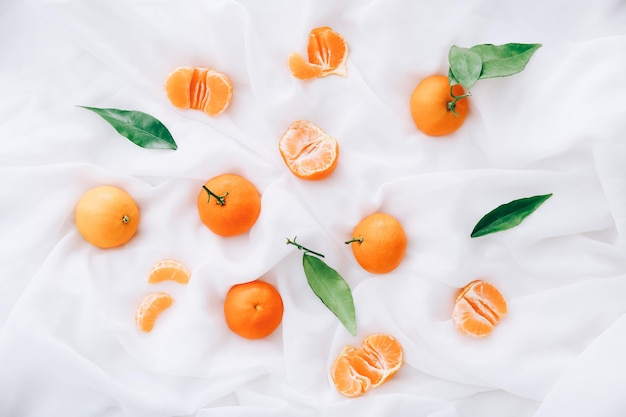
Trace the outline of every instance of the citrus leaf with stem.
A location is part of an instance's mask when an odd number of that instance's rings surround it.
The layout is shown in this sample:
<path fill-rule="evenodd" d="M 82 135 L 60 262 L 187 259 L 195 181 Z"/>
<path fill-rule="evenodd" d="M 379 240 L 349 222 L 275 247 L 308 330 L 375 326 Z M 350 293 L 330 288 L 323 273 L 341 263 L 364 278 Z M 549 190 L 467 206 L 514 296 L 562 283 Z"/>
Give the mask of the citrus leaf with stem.
<path fill-rule="evenodd" d="M 553 195 L 551 194 L 539 195 L 525 198 L 517 199 L 505 204 L 500 205 L 482 217 L 476 225 L 471 233 L 471 237 L 474 238 L 510 229 L 520 224 L 525 218 L 531 214 L 550 197 Z"/>
<path fill-rule="evenodd" d="M 177 146 L 171 134 L 165 125 L 157 119 L 150 115 L 139 111 L 129 110 L 123 110 L 112 108 L 101 108 L 82 106 L 77 106 L 91 111 L 99 115 L 111 125 L 121 135 L 125 137 L 135 144 L 143 148 L 162 149 L 169 149 L 176 150 Z"/>

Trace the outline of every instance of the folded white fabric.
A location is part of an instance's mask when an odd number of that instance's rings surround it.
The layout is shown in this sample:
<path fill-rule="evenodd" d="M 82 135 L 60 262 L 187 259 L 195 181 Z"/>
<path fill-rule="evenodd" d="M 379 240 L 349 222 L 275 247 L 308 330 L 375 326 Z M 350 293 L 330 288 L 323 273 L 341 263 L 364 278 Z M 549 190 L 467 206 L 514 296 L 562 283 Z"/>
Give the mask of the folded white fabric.
<path fill-rule="evenodd" d="M 624 324 L 626 280 L 626 178 L 622 92 L 626 90 L 626 8 L 621 1 L 500 3 L 481 1 L 273 1 L 32 0 L 28 5 L 8 6 L 2 31 L 16 31 L 14 44 L 2 43 L 4 64 L 0 67 L 0 177 L 3 181 L 0 250 L 0 415 L 15 416 L 349 416 L 414 415 L 438 417 L 620 416 L 624 415 Z M 422 77 L 446 71 L 449 46 L 509 42 L 543 43 L 524 71 L 511 77 L 480 81 L 472 90 L 470 115 L 460 131 L 446 138 L 427 137 L 416 130 L 407 107 L 412 90 Z M 106 183 L 128 190 L 141 208 L 139 233 L 124 247 L 102 251 L 85 243 L 74 225 L 74 206 L 85 190 Z M 327 370 L 345 345 L 357 345 L 371 333 L 390 333 L 403 344 L 405 364 L 393 379 L 359 398 L 347 399 L 336 392 Z M 249 234 L 221 239 L 201 225 L 195 200 L 205 180 L 228 171 L 250 178 L 262 194 L 262 213 Z M 222 303 L 230 286 L 261 277 L 279 289 L 286 308 L 281 327 L 266 339 L 250 341 L 231 333 L 223 320 Z M 379 209 L 401 220 L 409 239 L 407 254 L 399 268 L 383 276 L 363 272 L 345 242 L 360 219 Z M 334 173 L 322 182 L 307 182 L 293 177 L 278 153 L 278 138 L 294 120 L 311 120 L 340 142 L 340 160 Z M 168 74 L 178 66 L 208 66 L 228 74 L 235 88 L 231 107 L 218 117 L 172 107 L 162 87 Z M 312 292 L 303 273 L 301 253 L 284 241 L 295 236 L 306 246 L 325 254 L 327 263 L 342 274 L 353 290 L 359 332 L 353 338 Z M 510 311 L 487 339 L 475 339 L 458 333 L 450 317 L 457 290 L 476 278 L 486 279 L 503 291 Z M 292 77 L 286 64 L 290 52 L 304 52 L 310 29 L 328 25 L 343 35 L 349 44 L 348 75 L 305 81 Z M 167 125 L 179 146 L 176 151 L 141 149 L 122 137 L 100 118 L 77 105 L 139 110 L 153 115 Z M 469 233 L 484 213 L 513 199 L 549 193 L 554 195 L 516 229 L 475 239 Z M 154 289 L 168 291 L 176 301 L 148 335 L 137 330 L 133 317 L 139 300 Z M 165 257 L 179 258 L 193 271 L 189 285 L 146 283 L 151 264 Z"/>

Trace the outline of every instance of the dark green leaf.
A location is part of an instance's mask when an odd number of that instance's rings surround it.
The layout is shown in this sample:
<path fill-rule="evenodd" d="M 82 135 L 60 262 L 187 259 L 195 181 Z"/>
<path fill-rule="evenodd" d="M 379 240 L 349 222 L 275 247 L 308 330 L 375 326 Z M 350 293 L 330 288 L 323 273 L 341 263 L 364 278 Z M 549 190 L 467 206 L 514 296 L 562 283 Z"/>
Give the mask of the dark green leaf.
<path fill-rule="evenodd" d="M 144 148 L 163 149 L 171 149 L 176 150 L 177 146 L 171 134 L 164 124 L 149 114 L 137 111 L 122 110 L 110 108 L 99 108 L 79 106 L 88 110 L 95 112 L 113 126 L 117 132 L 139 146 Z"/>
<path fill-rule="evenodd" d="M 356 321 L 354 304 L 350 288 L 344 279 L 333 269 L 318 257 L 303 253 L 303 265 L 305 274 L 309 285 L 313 291 L 327 307 L 340 321 L 350 333 L 354 336 L 356 335 Z"/>
<path fill-rule="evenodd" d="M 529 61 L 532 56 L 542 45 L 540 44 L 531 44 L 509 43 L 502 45 L 483 44 L 471 47 L 470 50 L 474 52 L 480 56 L 482 60 L 482 70 L 479 79 L 502 77 L 509 76 L 521 72 Z"/>
<path fill-rule="evenodd" d="M 472 238 L 478 237 L 512 228 L 520 224 L 527 216 L 531 214 L 544 202 L 553 195 L 551 194 L 541 195 L 519 199 L 510 202 L 499 206 L 482 217 L 473 230 L 471 234 Z"/>
<path fill-rule="evenodd" d="M 449 51 L 448 60 L 449 60 L 450 70 L 457 81 L 466 88 L 471 88 L 478 80 L 481 74 L 482 66 L 482 60 L 480 55 L 470 49 L 456 46 L 452 46 Z"/>

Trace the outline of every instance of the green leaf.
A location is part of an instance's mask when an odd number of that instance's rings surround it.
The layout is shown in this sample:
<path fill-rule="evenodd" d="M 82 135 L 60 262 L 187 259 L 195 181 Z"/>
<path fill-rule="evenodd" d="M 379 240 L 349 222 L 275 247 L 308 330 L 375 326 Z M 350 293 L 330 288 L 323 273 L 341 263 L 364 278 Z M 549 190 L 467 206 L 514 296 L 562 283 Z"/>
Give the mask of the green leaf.
<path fill-rule="evenodd" d="M 531 44 L 510 43 L 502 45 L 485 44 L 472 46 L 470 50 L 479 55 L 482 61 L 482 70 L 479 79 L 493 78 L 498 77 L 506 77 L 520 72 L 525 69 L 526 65 L 532 56 L 542 45 L 540 44 Z"/>
<path fill-rule="evenodd" d="M 531 214 L 552 195 L 552 193 L 544 195 L 539 195 L 531 197 L 518 199 L 499 206 L 482 217 L 476 225 L 471 233 L 471 237 L 474 238 L 497 232 L 506 230 L 514 227 L 520 224 L 525 218 Z"/>
<path fill-rule="evenodd" d="M 449 60 L 450 70 L 456 80 L 463 86 L 468 89 L 472 87 L 480 77 L 483 64 L 481 56 L 470 49 L 456 46 L 452 46 L 449 51 L 448 60 Z"/>
<path fill-rule="evenodd" d="M 313 291 L 327 307 L 340 321 L 350 333 L 354 336 L 356 335 L 356 322 L 355 309 L 351 291 L 347 283 L 335 270 L 330 267 L 323 261 L 317 257 L 303 253 L 303 265 L 305 274 L 309 285 Z"/>
<path fill-rule="evenodd" d="M 83 106 L 78 106 L 94 112 L 99 115 L 114 127 L 117 132 L 139 146 L 144 148 L 161 149 L 171 149 L 176 150 L 177 146 L 171 134 L 164 124 L 152 116 L 148 114 L 138 111 L 122 110 L 111 108 L 99 108 Z"/>

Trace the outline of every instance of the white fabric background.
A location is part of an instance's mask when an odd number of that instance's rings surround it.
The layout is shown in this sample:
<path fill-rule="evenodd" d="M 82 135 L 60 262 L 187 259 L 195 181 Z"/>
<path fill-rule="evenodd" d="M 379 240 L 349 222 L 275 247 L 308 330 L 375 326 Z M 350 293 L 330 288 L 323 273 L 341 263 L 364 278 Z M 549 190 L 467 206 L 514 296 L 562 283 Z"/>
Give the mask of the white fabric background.
<path fill-rule="evenodd" d="M 0 4 L 0 263 L 0 416 L 155 417 L 164 416 L 382 416 L 487 417 L 624 416 L 626 412 L 626 166 L 624 99 L 626 91 L 626 3 L 618 0 L 528 2 L 391 0 L 349 1 L 34 0 Z M 416 130 L 409 115 L 408 98 L 421 77 L 446 71 L 449 46 L 508 42 L 543 43 L 523 73 L 507 78 L 481 81 L 472 89 L 471 112 L 463 128 L 449 138 L 428 138 Z M 343 399 L 333 388 L 326 371 L 343 346 L 378 331 L 395 335 L 405 348 L 405 367 L 389 382 L 357 399 Z M 137 199 L 142 215 L 139 232 L 128 245 L 107 251 L 88 246 L 75 229 L 72 210 L 83 192 L 99 184 L 119 185 Z M 194 203 L 201 183 L 226 171 L 247 176 L 262 191 L 262 213 L 250 234 L 226 240 L 211 234 L 199 221 Z M 275 284 L 283 296 L 286 311 L 281 327 L 267 339 L 249 342 L 232 334 L 223 322 L 221 304 L 230 285 L 259 278 Z M 362 271 L 343 242 L 361 218 L 378 209 L 400 218 L 410 239 L 407 255 L 400 268 L 382 277 Z M 277 139 L 292 121 L 308 119 L 339 140 L 341 151 L 338 167 L 330 178 L 316 183 L 299 181 L 288 172 L 277 151 Z M 207 65 L 226 73 L 235 85 L 232 107 L 216 118 L 171 107 L 162 88 L 165 77 L 173 68 L 186 65 Z M 358 336 L 352 338 L 309 290 L 301 266 L 301 253 L 284 242 L 295 234 L 304 245 L 322 252 L 353 288 L 358 320 Z M 479 276 L 492 281 L 508 299 L 510 312 L 489 338 L 477 341 L 457 333 L 449 317 L 456 290 Z M 349 42 L 348 78 L 333 76 L 305 83 L 290 76 L 285 61 L 290 51 L 304 52 L 309 29 L 326 24 L 339 31 Z M 177 152 L 141 149 L 120 136 L 99 117 L 75 105 L 136 109 L 152 114 L 168 126 L 179 146 Z M 550 192 L 555 195 L 517 229 L 472 240 L 468 234 L 482 214 L 511 199 Z M 132 319 L 138 301 L 150 290 L 167 290 L 176 300 L 149 335 L 138 332 Z M 194 271 L 189 284 L 146 284 L 148 269 L 161 257 L 178 257 Z"/>

